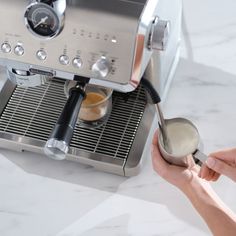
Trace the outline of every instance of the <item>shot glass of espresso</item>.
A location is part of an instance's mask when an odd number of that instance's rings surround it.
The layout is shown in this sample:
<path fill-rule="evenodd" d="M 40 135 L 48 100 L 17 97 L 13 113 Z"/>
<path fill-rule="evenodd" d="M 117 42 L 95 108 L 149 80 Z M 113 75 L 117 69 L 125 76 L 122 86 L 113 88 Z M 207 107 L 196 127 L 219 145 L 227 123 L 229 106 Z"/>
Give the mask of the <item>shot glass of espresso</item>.
<path fill-rule="evenodd" d="M 99 127 L 105 123 L 108 119 L 112 109 L 112 94 L 113 90 L 112 89 L 99 86 L 92 85 L 88 84 L 86 88 L 86 97 L 82 103 L 78 117 L 78 124 L 82 127 L 95 128 Z M 65 87 L 65 94 L 67 95 L 70 88 L 74 86 L 74 81 L 70 81 L 72 82 L 66 82 Z"/>

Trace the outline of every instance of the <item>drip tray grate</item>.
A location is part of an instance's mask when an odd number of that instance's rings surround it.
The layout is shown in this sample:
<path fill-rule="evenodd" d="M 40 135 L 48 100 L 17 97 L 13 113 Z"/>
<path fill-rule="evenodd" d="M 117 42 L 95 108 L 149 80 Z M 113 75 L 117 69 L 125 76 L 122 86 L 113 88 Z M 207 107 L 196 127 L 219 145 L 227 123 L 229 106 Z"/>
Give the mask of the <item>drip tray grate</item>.
<path fill-rule="evenodd" d="M 66 99 L 64 92 L 64 80 L 54 79 L 39 87 L 27 88 L 16 87 L 1 115 L 0 120 L 0 132 L 12 134 L 22 137 L 34 139 L 45 142 L 48 138 L 64 106 Z M 113 106 L 111 114 L 107 123 L 100 127 L 95 129 L 82 128 L 77 124 L 71 144 L 70 151 L 75 154 L 77 150 L 105 155 L 117 159 L 127 159 L 144 112 L 147 102 L 144 88 L 140 87 L 133 92 L 125 94 L 113 92 Z"/>

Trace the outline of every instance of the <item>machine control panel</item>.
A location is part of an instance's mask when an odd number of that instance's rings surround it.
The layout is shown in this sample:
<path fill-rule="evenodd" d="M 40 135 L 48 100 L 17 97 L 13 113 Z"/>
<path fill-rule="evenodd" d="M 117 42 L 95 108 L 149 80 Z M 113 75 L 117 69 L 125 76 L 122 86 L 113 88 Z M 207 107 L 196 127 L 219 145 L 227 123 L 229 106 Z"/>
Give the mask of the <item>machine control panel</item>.
<path fill-rule="evenodd" d="M 136 86 L 141 78 L 136 72 L 134 79 L 133 70 L 136 58 L 136 54 L 137 40 L 148 34 L 146 29 L 143 25 L 142 37 L 138 38 L 138 34 L 140 25 L 140 18 L 145 7 L 145 3 L 137 3 L 133 1 L 115 1 L 105 0 L 101 2 L 96 0 L 83 1 L 49 0 L 1 0 L 0 17 L 0 22 L 4 21 L 10 14 L 13 18 L 6 24 L 2 24 L 0 28 L 0 61 L 9 67 L 28 71 L 32 69 L 43 71 L 52 71 L 55 76 L 67 79 L 73 79 L 75 75 L 91 78 L 92 83 L 105 86 L 110 86 L 116 89 L 130 91 L 135 88 L 133 84 Z M 136 80 L 137 82 L 131 84 L 131 80 Z M 148 52 L 148 57 L 152 54 Z"/>

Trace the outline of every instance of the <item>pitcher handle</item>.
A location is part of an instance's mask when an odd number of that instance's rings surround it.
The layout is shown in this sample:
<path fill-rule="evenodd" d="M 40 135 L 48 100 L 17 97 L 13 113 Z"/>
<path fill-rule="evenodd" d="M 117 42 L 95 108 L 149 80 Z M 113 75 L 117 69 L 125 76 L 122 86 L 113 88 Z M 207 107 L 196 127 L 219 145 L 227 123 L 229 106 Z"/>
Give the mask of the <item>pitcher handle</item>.
<path fill-rule="evenodd" d="M 208 156 L 202 152 L 197 149 L 193 154 L 193 157 L 195 161 L 195 163 L 201 166 L 204 162 L 205 164 L 206 159 L 207 161 Z"/>

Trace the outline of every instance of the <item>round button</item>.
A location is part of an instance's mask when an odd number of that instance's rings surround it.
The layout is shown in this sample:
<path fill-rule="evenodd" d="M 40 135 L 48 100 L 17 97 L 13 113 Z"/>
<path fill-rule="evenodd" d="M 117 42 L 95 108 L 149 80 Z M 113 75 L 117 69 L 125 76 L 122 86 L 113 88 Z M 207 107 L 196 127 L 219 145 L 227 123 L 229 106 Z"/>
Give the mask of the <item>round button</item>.
<path fill-rule="evenodd" d="M 19 56 L 22 56 L 24 53 L 24 48 L 22 46 L 18 45 L 14 48 L 14 53 Z"/>
<path fill-rule="evenodd" d="M 81 59 L 82 58 L 74 58 L 73 61 L 73 66 L 79 68 L 81 68 L 83 63 Z"/>
<path fill-rule="evenodd" d="M 43 50 L 38 50 L 36 54 L 36 56 L 38 59 L 43 61 L 44 60 L 47 58 L 47 53 Z"/>
<path fill-rule="evenodd" d="M 69 57 L 66 55 L 61 55 L 59 58 L 59 62 L 63 65 L 68 65 L 69 63 Z"/>
<path fill-rule="evenodd" d="M 3 53 L 7 53 L 11 52 L 11 47 L 9 43 L 4 43 L 1 45 L 1 49 Z"/>
<path fill-rule="evenodd" d="M 97 61 L 92 67 L 92 70 L 95 77 L 105 78 L 109 73 L 111 69 L 111 64 L 109 60 L 107 58 L 103 57 Z"/>

